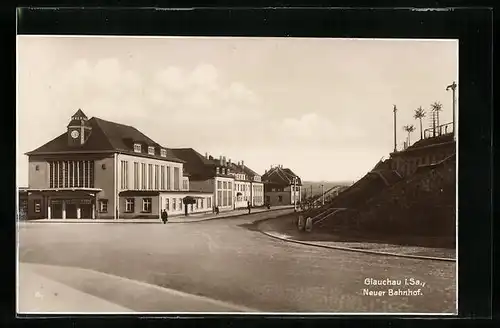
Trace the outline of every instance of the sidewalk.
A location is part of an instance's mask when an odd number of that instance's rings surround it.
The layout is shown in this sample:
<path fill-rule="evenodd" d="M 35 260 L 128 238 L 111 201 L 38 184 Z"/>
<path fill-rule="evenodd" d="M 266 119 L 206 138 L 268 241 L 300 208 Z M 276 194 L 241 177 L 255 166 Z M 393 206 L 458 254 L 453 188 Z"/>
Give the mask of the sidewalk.
<path fill-rule="evenodd" d="M 175 223 L 185 223 L 198 222 L 210 220 L 229 218 L 240 217 L 238 216 L 248 215 L 248 209 L 239 209 L 236 210 L 221 212 L 217 215 L 212 213 L 205 213 L 191 214 L 186 217 L 182 215 L 171 216 L 168 220 L 168 224 Z M 19 221 L 23 223 L 153 223 L 157 224 L 163 222 L 159 219 L 119 219 L 115 220 L 111 219 L 38 219 L 40 220 Z M 275 211 L 289 209 L 293 209 L 293 205 L 288 205 L 284 206 L 275 206 L 270 209 L 264 208 L 252 208 L 251 212 L 252 214 L 257 213 Z"/>
<path fill-rule="evenodd" d="M 290 242 L 311 246 L 375 254 L 405 257 L 419 259 L 451 261 L 456 261 L 456 250 L 454 249 L 398 245 L 372 241 L 364 241 L 357 238 L 351 238 L 343 236 L 312 231 L 311 233 L 304 232 L 300 232 L 295 225 L 295 219 L 293 215 L 279 218 L 274 218 L 263 220 L 258 223 L 258 229 L 263 233 L 271 237 Z"/>
<path fill-rule="evenodd" d="M 18 311 L 24 313 L 101 313 L 147 312 L 152 313 L 202 312 L 256 312 L 256 310 L 239 305 L 198 295 L 188 293 L 143 282 L 88 269 L 21 262 L 19 268 Z"/>

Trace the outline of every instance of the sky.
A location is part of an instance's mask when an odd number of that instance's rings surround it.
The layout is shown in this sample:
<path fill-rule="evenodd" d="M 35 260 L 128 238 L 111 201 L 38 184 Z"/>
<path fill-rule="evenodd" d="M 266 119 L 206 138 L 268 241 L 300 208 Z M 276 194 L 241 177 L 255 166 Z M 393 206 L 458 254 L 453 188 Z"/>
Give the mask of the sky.
<path fill-rule="evenodd" d="M 222 155 L 234 162 L 244 160 L 246 165 L 262 175 L 272 165 L 282 165 L 291 169 L 305 181 L 353 181 L 363 176 L 382 158 L 387 158 L 393 149 L 393 105 L 397 106 L 397 141 L 400 148 L 407 137 L 402 126 L 412 123 L 416 129 L 411 138 L 413 143 L 420 138 L 419 123 L 413 118 L 414 110 L 421 106 L 429 112 L 430 104 L 437 101 L 443 104 L 440 122 L 452 122 L 452 95 L 445 87 L 458 80 L 458 42 L 454 40 L 408 40 L 297 38 L 224 38 L 17 36 L 17 178 L 19 186 L 28 186 L 28 158 L 25 154 L 65 132 L 71 117 L 80 107 L 86 115 L 133 126 L 166 148 L 192 148 L 203 154 L 207 152 L 217 158 Z M 427 117 L 423 123 L 425 130 L 429 125 Z"/>

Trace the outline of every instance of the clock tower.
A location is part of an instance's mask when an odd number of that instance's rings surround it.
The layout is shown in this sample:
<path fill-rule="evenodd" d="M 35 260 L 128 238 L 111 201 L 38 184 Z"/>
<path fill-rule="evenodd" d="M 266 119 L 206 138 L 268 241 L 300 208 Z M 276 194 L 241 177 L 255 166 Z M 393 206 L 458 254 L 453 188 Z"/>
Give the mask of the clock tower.
<path fill-rule="evenodd" d="M 71 120 L 67 127 L 68 131 L 67 130 L 68 140 L 68 144 L 75 147 L 84 145 L 88 138 L 91 132 L 91 128 L 89 122 L 88 124 L 88 119 L 80 108 L 71 118 Z"/>

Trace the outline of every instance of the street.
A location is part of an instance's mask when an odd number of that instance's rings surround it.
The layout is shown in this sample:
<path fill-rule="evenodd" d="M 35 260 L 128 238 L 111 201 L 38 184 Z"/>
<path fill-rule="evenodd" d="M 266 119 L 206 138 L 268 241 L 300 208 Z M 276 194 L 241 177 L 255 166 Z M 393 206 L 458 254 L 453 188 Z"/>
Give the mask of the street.
<path fill-rule="evenodd" d="M 233 218 L 181 224 L 169 224 L 71 223 L 21 223 L 19 230 L 19 256 L 22 270 L 24 263 L 50 265 L 38 272 L 49 278 L 132 311 L 147 312 L 167 312 L 204 311 L 203 307 L 195 304 L 190 308 L 189 295 L 198 296 L 214 301 L 205 311 L 224 311 L 216 302 L 233 305 L 243 311 L 284 312 L 415 313 L 454 313 L 456 306 L 455 263 L 392 257 L 321 248 L 289 243 L 270 238 L 257 231 L 252 222 L 290 212 L 291 210 L 257 213 Z M 419 281 L 426 284 L 418 286 L 400 286 L 401 289 L 421 289 L 415 296 L 402 296 L 390 292 L 376 293 L 395 287 L 366 285 L 366 281 L 386 280 Z M 151 284 L 182 295 L 172 301 L 148 289 Z M 67 269 L 51 269 L 51 266 L 61 266 Z M 142 282 L 132 287 L 132 281 Z"/>

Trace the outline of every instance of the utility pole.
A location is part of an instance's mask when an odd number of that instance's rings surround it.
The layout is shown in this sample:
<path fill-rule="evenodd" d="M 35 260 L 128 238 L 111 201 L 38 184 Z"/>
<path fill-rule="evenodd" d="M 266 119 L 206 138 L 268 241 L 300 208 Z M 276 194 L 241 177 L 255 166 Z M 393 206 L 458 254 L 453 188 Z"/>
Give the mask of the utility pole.
<path fill-rule="evenodd" d="M 452 90 L 452 97 L 453 97 L 452 101 L 452 105 L 453 109 L 452 108 L 453 114 L 453 137 L 455 141 L 456 139 L 456 129 L 455 125 L 456 105 L 456 91 L 457 85 L 455 81 L 453 81 L 453 82 L 451 85 L 447 86 L 446 91 Z"/>
<path fill-rule="evenodd" d="M 396 114 L 397 110 L 396 105 L 393 105 L 394 124 L 394 152 L 398 151 L 397 150 L 396 141 L 397 137 L 396 133 L 397 129 L 396 124 Z"/>
<path fill-rule="evenodd" d="M 324 205 L 324 199 L 325 201 L 324 196 L 324 186 L 322 183 L 321 188 L 322 186 L 322 205 Z"/>
<path fill-rule="evenodd" d="M 294 181 L 293 190 L 294 207 L 294 211 L 296 211 L 296 180 L 297 180 L 295 176 L 293 180 Z"/>

